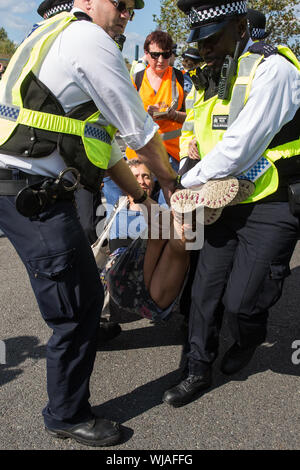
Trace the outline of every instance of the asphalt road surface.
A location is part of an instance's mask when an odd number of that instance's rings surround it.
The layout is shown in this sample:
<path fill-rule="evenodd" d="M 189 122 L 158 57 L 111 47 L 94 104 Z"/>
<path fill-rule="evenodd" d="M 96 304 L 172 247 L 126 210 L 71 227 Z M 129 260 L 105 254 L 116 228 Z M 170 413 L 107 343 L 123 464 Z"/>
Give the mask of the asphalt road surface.
<path fill-rule="evenodd" d="M 218 368 L 222 355 L 232 342 L 225 322 L 222 332 L 220 356 L 214 366 L 213 385 L 209 391 L 185 407 L 174 409 L 160 401 L 164 391 L 176 382 L 182 346 L 181 317 L 175 314 L 166 326 L 153 326 L 147 320 L 115 312 L 115 317 L 121 323 L 123 331 L 118 338 L 99 347 L 91 381 L 91 401 L 96 413 L 121 422 L 123 426 L 123 439 L 120 444 L 110 449 L 115 451 L 152 450 L 182 450 L 294 450 L 300 448 L 300 329 L 299 324 L 300 286 L 300 245 L 298 244 L 291 263 L 291 276 L 287 279 L 281 300 L 271 311 L 267 341 L 258 348 L 250 364 L 242 371 L 230 377 L 224 376 Z M 93 450 L 72 441 L 55 439 L 45 434 L 41 412 L 46 402 L 45 350 L 50 331 L 41 318 L 24 268 L 8 240 L 3 236 L 0 240 L 0 307 L 1 313 L 0 356 L 0 378 L 0 450 Z M 3 352 L 4 346 L 6 354 L 4 359 Z"/>

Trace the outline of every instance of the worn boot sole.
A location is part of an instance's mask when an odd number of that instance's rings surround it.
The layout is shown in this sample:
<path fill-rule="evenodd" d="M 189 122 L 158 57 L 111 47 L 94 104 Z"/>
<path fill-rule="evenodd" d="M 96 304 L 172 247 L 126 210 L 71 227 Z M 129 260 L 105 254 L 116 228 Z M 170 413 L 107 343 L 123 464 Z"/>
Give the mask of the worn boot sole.
<path fill-rule="evenodd" d="M 234 199 L 238 192 L 239 186 L 239 182 L 234 176 L 216 180 L 211 180 L 204 184 L 197 190 L 185 189 L 177 191 L 171 196 L 171 208 L 177 212 L 182 213 L 190 212 L 202 206 L 212 208 L 214 209 L 223 207 L 229 204 Z"/>

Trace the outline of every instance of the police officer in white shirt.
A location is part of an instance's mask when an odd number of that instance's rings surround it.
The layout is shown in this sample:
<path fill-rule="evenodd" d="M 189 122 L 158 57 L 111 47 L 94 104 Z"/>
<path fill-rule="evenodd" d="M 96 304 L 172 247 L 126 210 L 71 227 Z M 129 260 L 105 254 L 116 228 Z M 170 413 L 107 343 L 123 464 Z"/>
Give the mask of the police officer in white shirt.
<path fill-rule="evenodd" d="M 268 310 L 280 298 L 284 278 L 289 272 L 289 262 L 297 240 L 300 209 L 300 168 L 299 141 L 300 115 L 300 65 L 293 53 L 286 47 L 251 41 L 247 25 L 247 9 L 245 1 L 195 0 L 179 0 L 178 7 L 188 15 L 191 31 L 188 42 L 197 42 L 199 53 L 206 63 L 198 88 L 193 108 L 187 114 L 186 122 L 193 122 L 196 140 L 200 161 L 187 158 L 181 165 L 181 170 L 189 169 L 180 180 L 185 188 L 195 188 L 206 181 L 232 175 L 255 183 L 255 191 L 244 203 L 226 207 L 217 223 L 206 227 L 204 246 L 200 252 L 193 285 L 189 323 L 189 340 L 187 362 L 182 382 L 164 393 L 164 401 L 175 407 L 185 405 L 210 386 L 212 366 L 218 354 L 219 335 L 224 309 L 228 319 L 234 341 L 221 362 L 221 372 L 233 375 L 249 363 L 257 348 L 266 338 Z"/>
<path fill-rule="evenodd" d="M 150 206 L 152 202 L 144 193 L 124 161 L 114 138 L 116 128 L 128 146 L 134 149 L 157 176 L 168 197 L 174 189 L 176 175 L 168 163 L 168 158 L 155 124 L 145 111 L 139 96 L 133 87 L 120 50 L 112 38 L 123 33 L 127 23 L 133 16 L 135 8 L 143 8 L 144 0 L 75 0 L 71 13 L 60 13 L 38 24 L 20 46 L 11 61 L 0 86 L 0 227 L 15 247 L 26 267 L 42 316 L 53 332 L 47 346 L 47 387 L 49 400 L 43 411 L 46 431 L 55 437 L 72 438 L 86 445 L 105 446 L 116 444 L 121 438 L 120 426 L 116 423 L 94 416 L 89 403 L 89 382 L 96 354 L 97 332 L 103 301 L 103 291 L 93 254 L 77 217 L 73 194 L 79 183 L 91 191 L 98 190 L 105 168 L 124 191 L 132 196 L 136 202 Z M 57 7 L 64 2 L 56 1 Z"/>

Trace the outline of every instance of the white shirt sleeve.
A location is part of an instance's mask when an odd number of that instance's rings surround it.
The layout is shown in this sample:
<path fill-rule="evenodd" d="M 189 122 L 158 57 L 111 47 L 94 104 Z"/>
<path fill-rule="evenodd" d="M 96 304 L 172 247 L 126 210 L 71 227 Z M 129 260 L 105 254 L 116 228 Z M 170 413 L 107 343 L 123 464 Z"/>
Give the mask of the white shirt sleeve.
<path fill-rule="evenodd" d="M 39 77 L 51 90 L 59 100 L 64 108 L 72 107 L 92 99 L 106 120 L 118 129 L 121 136 L 129 147 L 135 150 L 139 149 L 148 143 L 159 128 L 145 111 L 140 97 L 136 90 L 133 86 L 121 52 L 111 37 L 100 27 L 93 23 L 86 21 L 76 21 L 67 27 L 55 41 L 44 61 L 39 72 Z"/>
<path fill-rule="evenodd" d="M 237 176 L 252 167 L 261 156 L 275 136 L 285 124 L 292 120 L 300 105 L 300 101 L 297 97 L 297 86 L 299 97 L 300 81 L 300 76 L 295 66 L 282 56 L 275 54 L 266 59 L 259 65 L 254 78 L 248 100 L 246 104 L 235 121 L 224 134 L 222 140 L 193 168 L 182 177 L 182 184 L 186 187 L 194 187 L 211 179 L 225 177 L 229 175 Z"/>

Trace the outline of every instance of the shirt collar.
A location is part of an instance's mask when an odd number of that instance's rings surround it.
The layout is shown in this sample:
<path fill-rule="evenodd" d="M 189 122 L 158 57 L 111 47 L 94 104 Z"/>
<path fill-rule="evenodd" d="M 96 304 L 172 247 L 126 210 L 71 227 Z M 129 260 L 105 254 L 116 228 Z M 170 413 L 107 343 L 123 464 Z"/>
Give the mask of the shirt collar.
<path fill-rule="evenodd" d="M 246 45 L 244 50 L 243 51 L 241 55 L 242 55 L 248 51 L 248 50 L 252 45 L 253 43 L 254 45 L 254 42 L 250 37 Z"/>

